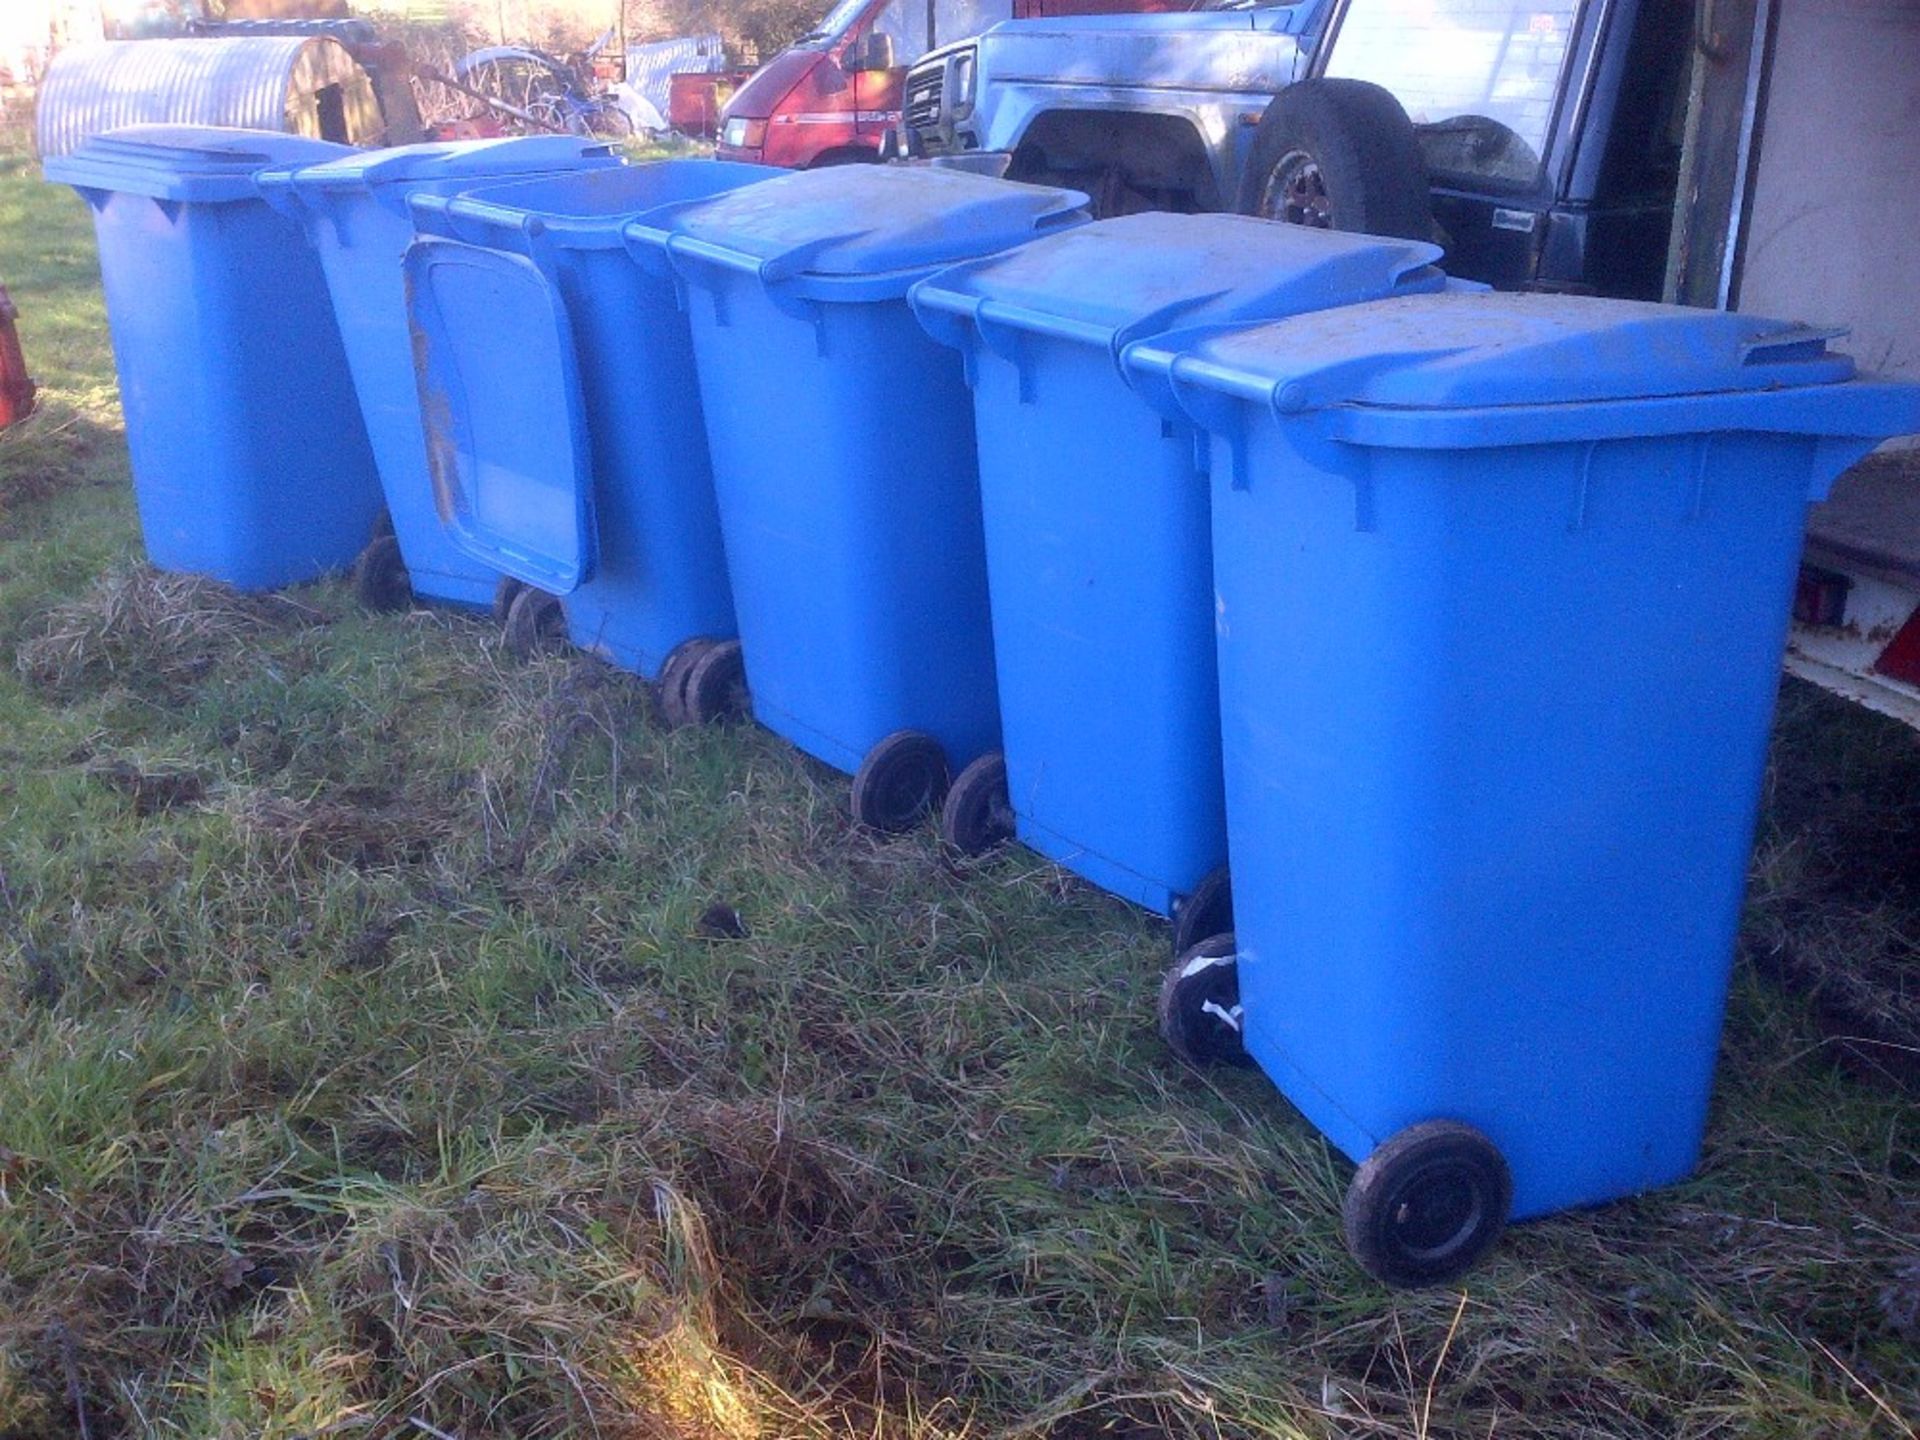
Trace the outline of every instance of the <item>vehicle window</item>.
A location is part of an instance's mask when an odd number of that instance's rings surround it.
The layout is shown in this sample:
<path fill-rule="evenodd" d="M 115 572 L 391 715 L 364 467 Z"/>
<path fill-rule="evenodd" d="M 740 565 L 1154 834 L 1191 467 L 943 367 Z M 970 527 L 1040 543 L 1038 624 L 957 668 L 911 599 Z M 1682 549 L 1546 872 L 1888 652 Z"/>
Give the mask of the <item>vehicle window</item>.
<path fill-rule="evenodd" d="M 944 45 L 978 34 L 995 24 L 1010 18 L 1012 11 L 1010 0 L 934 0 L 934 31 L 929 47 Z"/>
<path fill-rule="evenodd" d="M 893 37 L 896 62 L 903 65 L 912 63 L 931 48 L 927 35 L 928 7 L 926 0 L 889 0 L 888 4 L 876 13 L 869 28 L 869 33 L 884 33 Z"/>
<path fill-rule="evenodd" d="M 1323 74 L 1377 83 L 1395 95 L 1414 121 L 1430 170 L 1523 185 L 1538 175 L 1581 0 L 1355 0 L 1344 15 Z"/>
<path fill-rule="evenodd" d="M 804 36 L 795 44 L 804 44 L 837 41 L 859 17 L 871 0 L 839 0 L 815 29 Z"/>

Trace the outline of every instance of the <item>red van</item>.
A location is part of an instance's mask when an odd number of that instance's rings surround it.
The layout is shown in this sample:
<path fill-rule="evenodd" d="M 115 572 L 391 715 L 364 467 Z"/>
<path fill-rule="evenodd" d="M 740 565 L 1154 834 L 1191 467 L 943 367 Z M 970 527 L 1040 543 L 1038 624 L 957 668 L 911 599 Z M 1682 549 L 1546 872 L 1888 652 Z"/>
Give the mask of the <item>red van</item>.
<path fill-rule="evenodd" d="M 1122 13 L 1188 8 L 1195 0 L 841 0 L 816 29 L 753 73 L 727 104 L 718 139 L 718 157 L 796 168 L 877 159 L 882 137 L 899 124 L 903 85 L 908 67 L 932 49 L 976 35 L 1003 20 L 1061 14 Z"/>

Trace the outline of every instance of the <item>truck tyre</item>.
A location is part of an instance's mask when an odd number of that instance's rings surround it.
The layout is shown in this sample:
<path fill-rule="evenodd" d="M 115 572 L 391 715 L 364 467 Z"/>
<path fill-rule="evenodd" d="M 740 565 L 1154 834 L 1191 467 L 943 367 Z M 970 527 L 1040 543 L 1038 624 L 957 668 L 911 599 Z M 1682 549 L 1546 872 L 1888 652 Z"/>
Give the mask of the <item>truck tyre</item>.
<path fill-rule="evenodd" d="M 1385 89 L 1363 81 L 1321 78 L 1304 81 L 1282 90 L 1269 105 L 1258 126 L 1241 179 L 1238 208 L 1243 214 L 1325 228 L 1418 240 L 1431 240 L 1434 230 L 1425 165 L 1411 121 L 1397 100 Z"/>

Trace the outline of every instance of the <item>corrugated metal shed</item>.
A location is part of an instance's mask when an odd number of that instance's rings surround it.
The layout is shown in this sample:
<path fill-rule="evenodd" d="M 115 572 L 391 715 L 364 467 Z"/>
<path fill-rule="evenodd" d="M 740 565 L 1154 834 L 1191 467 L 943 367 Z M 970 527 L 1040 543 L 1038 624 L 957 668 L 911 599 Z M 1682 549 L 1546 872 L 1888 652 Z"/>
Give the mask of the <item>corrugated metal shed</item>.
<path fill-rule="evenodd" d="M 54 57 L 40 90 L 36 122 L 36 145 L 43 158 L 69 153 L 89 137 L 129 124 L 182 123 L 234 126 L 289 132 L 357 144 L 375 141 L 383 128 L 369 75 L 337 41 L 328 38 L 253 36 L 125 41 L 71 47 Z"/>
<path fill-rule="evenodd" d="M 675 73 L 714 73 L 725 69 L 727 64 L 722 36 L 715 33 L 629 46 L 626 55 L 626 81 L 663 115 L 668 113 L 670 103 L 669 88 L 670 76 Z"/>

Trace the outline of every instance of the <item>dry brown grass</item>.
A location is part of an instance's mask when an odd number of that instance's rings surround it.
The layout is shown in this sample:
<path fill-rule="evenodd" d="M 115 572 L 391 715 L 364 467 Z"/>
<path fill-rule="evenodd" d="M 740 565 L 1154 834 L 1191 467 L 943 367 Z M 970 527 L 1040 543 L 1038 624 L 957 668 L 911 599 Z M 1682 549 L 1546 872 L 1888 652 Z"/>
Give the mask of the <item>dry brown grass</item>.
<path fill-rule="evenodd" d="M 15 650 L 15 668 L 28 682 L 56 696 L 68 697 L 114 685 L 161 696 L 177 695 L 190 688 L 235 648 L 275 628 L 326 623 L 327 616 L 287 595 L 248 595 L 203 578 L 166 574 L 137 565 L 103 576 L 86 595 L 54 607 Z"/>

